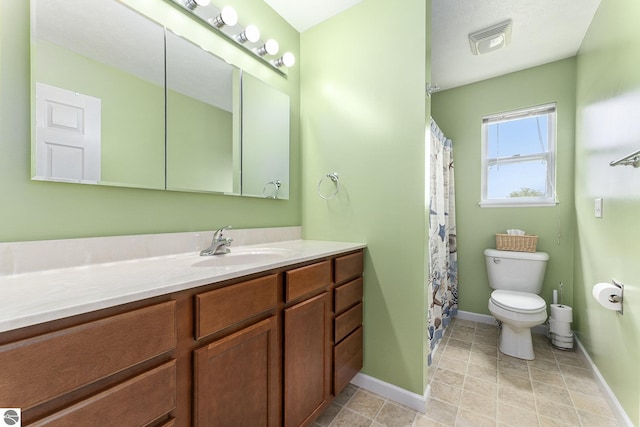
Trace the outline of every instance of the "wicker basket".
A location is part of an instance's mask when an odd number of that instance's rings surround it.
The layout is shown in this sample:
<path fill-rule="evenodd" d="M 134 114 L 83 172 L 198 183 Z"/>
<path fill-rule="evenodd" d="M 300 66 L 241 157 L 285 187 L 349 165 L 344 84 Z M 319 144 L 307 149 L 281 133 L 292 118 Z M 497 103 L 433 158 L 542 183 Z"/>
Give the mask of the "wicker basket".
<path fill-rule="evenodd" d="M 508 251 L 527 252 L 535 252 L 536 250 L 538 236 L 532 235 L 518 235 L 496 234 L 496 249 Z"/>

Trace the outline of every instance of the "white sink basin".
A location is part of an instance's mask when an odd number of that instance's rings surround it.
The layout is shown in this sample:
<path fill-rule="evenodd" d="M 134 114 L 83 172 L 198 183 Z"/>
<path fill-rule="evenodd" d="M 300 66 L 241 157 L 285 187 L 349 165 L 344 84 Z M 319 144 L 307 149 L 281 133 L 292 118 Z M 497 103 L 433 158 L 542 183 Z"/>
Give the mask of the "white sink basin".
<path fill-rule="evenodd" d="M 215 255 L 203 257 L 192 265 L 195 267 L 218 267 L 233 266 L 255 264 L 266 264 L 276 262 L 284 259 L 294 254 L 295 252 L 287 249 L 271 248 L 239 249 L 235 250 L 231 247 L 231 253 L 220 255 Z"/>

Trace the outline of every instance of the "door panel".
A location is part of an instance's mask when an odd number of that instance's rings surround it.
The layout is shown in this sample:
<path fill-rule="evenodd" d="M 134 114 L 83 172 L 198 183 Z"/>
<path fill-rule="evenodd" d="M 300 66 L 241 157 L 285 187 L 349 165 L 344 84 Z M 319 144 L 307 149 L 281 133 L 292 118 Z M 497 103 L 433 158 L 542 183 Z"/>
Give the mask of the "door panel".
<path fill-rule="evenodd" d="M 101 108 L 101 103 L 100 99 L 41 83 L 36 83 L 36 178 L 40 179 L 79 182 L 96 183 L 100 180 Z"/>

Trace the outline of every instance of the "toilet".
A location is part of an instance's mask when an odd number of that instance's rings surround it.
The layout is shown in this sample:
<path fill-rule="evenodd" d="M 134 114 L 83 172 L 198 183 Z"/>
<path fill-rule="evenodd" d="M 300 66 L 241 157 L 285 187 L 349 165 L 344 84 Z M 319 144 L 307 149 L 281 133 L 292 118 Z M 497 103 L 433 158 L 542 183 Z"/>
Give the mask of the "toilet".
<path fill-rule="evenodd" d="M 520 252 L 486 249 L 484 252 L 486 260 L 486 265 L 490 287 L 494 290 L 491 295 L 488 306 L 490 312 L 501 324 L 501 331 L 499 341 L 499 348 L 501 352 L 507 355 L 526 360 L 533 360 L 535 356 L 533 349 L 531 334 L 531 328 L 542 324 L 547 320 L 546 302 L 538 295 L 541 291 L 547 262 L 549 258 L 549 254 L 542 252 Z"/>

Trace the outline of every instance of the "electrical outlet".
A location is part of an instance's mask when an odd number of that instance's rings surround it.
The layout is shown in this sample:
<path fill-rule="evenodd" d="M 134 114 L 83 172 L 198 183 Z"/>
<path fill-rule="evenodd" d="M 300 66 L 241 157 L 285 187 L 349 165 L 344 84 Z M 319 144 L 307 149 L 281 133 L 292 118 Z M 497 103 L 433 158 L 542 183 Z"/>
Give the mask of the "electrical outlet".
<path fill-rule="evenodd" d="M 597 198 L 595 199 L 594 208 L 594 213 L 596 218 L 602 218 L 603 216 L 603 202 L 602 198 Z"/>

